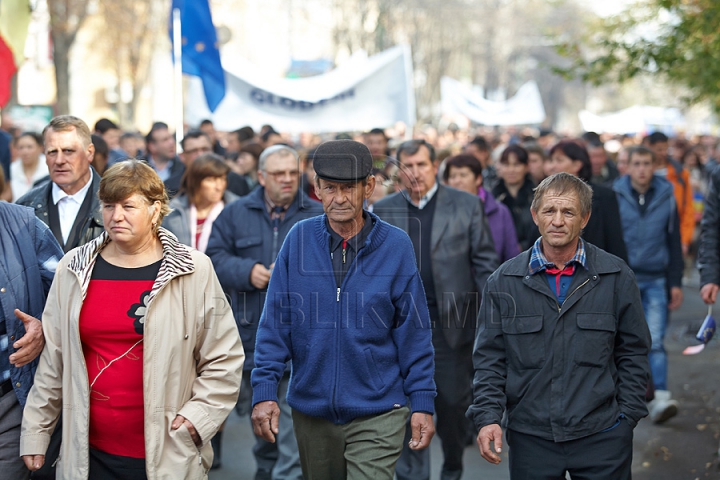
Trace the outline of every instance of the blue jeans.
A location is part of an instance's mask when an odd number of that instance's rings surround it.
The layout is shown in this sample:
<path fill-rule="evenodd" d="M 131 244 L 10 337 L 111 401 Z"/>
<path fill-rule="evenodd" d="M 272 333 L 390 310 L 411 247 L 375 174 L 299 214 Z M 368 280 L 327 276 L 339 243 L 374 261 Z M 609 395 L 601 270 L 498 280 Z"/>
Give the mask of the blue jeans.
<path fill-rule="evenodd" d="M 638 282 L 644 311 L 651 337 L 652 344 L 649 359 L 655 390 L 667 390 L 667 355 L 664 346 L 664 338 L 666 331 L 668 315 L 668 296 L 665 277 L 655 280 Z"/>

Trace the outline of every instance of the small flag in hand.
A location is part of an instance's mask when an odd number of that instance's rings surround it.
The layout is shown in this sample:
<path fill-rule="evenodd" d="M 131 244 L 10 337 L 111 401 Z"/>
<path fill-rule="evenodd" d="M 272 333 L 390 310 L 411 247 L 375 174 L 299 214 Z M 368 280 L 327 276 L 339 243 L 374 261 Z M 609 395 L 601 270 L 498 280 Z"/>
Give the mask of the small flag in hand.
<path fill-rule="evenodd" d="M 716 323 L 712 315 L 712 306 L 708 306 L 708 313 L 703 322 L 695 338 L 702 343 L 699 345 L 687 347 L 683 352 L 684 355 L 692 355 L 697 354 L 704 350 L 705 346 L 712 338 L 716 330 Z"/>

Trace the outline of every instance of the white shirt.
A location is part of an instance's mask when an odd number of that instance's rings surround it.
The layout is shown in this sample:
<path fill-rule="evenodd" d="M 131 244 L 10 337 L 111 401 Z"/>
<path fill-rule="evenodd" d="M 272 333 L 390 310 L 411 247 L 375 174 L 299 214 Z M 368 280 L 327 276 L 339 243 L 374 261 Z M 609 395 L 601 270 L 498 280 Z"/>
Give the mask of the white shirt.
<path fill-rule="evenodd" d="M 407 191 L 403 189 L 403 192 L 406 198 L 411 204 L 415 206 L 421 211 L 433 197 L 438 189 L 438 183 L 436 182 L 433 186 L 420 200 L 417 204 L 413 201 Z"/>
<path fill-rule="evenodd" d="M 11 179 L 10 181 L 13 197 L 12 201 L 14 202 L 30 190 L 35 182 L 40 179 L 46 177 L 49 173 L 47 165 L 45 161 L 45 156 L 41 154 L 37 165 L 35 171 L 30 179 L 27 178 L 23 169 L 22 161 L 17 159 L 11 163 L 10 170 Z"/>
<path fill-rule="evenodd" d="M 57 184 L 52 183 L 52 201 L 58 208 L 59 219 L 63 241 L 66 244 L 76 218 L 90 186 L 92 182 L 92 174 L 88 181 L 78 192 L 73 195 L 69 195 L 62 190 Z"/>

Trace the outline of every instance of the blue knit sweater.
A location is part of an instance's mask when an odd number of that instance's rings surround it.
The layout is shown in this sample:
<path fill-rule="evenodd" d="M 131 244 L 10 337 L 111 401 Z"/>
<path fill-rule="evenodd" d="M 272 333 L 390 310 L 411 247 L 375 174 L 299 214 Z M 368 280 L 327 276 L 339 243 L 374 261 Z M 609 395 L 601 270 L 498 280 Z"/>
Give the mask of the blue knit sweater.
<path fill-rule="evenodd" d="M 435 384 L 433 379 L 434 359 L 428 310 L 410 239 L 405 233 L 370 214 L 375 224 L 350 268 L 340 288 L 336 286 L 329 251 L 330 236 L 323 215 L 299 222 L 288 234 L 277 259 L 268 288 L 266 303 L 259 325 L 255 350 L 255 368 L 252 373 L 253 405 L 263 401 L 277 401 L 277 387 L 288 360 L 292 367 L 287 400 L 291 407 L 307 415 L 326 419 L 336 424 L 343 424 L 359 417 L 381 413 L 406 405 L 409 398 L 413 412 L 434 413 Z"/>

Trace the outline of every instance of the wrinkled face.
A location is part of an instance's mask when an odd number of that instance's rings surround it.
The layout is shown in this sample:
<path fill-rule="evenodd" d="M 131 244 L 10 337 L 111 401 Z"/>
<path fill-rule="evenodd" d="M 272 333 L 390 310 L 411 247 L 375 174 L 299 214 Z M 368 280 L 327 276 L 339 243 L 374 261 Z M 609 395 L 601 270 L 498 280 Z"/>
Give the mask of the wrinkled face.
<path fill-rule="evenodd" d="M 258 172 L 258 182 L 264 187 L 266 192 L 273 203 L 279 206 L 286 206 L 291 204 L 297 193 L 299 186 L 300 171 L 298 162 L 292 154 L 281 154 L 284 152 L 279 152 L 268 156 L 265 160 L 265 169 Z"/>
<path fill-rule="evenodd" d="M 507 162 L 500 162 L 498 165 L 498 173 L 507 186 L 517 186 L 523 184 L 528 171 L 527 165 L 520 162 L 514 153 L 510 153 L 507 158 Z"/>
<path fill-rule="evenodd" d="M 90 167 L 94 154 L 94 145 L 90 143 L 84 146 L 75 129 L 67 131 L 56 131 L 48 128 L 45 135 L 45 154 L 51 180 L 59 186 L 67 195 L 72 195 L 78 192 L 90 179 L 92 174 Z"/>
<path fill-rule="evenodd" d="M 544 168 L 545 175 L 548 176 L 558 173 L 563 172 L 577 176 L 582 167 L 582 161 L 578 160 L 573 160 L 562 152 L 561 150 L 557 150 L 551 155 L 549 159 L 545 161 Z"/>
<path fill-rule="evenodd" d="M 574 243 L 589 220 L 590 214 L 584 217 L 581 214 L 581 206 L 577 194 L 573 192 L 560 195 L 552 191 L 548 191 L 544 195 L 537 212 L 531 210 L 533 219 L 539 230 L 545 245 L 559 249 Z"/>
<path fill-rule="evenodd" d="M 368 134 L 365 138 L 365 144 L 368 148 L 372 156 L 376 158 L 385 156 L 387 151 L 387 141 L 383 135 L 377 134 Z"/>
<path fill-rule="evenodd" d="M 431 162 L 429 150 L 425 146 L 421 146 L 415 154 L 411 155 L 403 153 L 399 159 L 400 163 L 399 175 L 404 186 L 413 201 L 417 202 L 436 184 L 437 167 Z"/>
<path fill-rule="evenodd" d="M 627 172 L 634 187 L 642 189 L 646 189 L 652 181 L 654 172 L 654 167 L 651 154 L 634 153 L 630 159 L 628 166 Z"/>
<path fill-rule="evenodd" d="M 361 182 L 336 182 L 319 179 L 316 184 L 316 195 L 321 200 L 325 212 L 331 224 L 346 224 L 354 222 L 359 222 L 362 216 L 363 206 L 364 200 L 370 198 L 374 190 L 375 184 L 375 177 L 371 175 L 365 185 Z"/>
<path fill-rule="evenodd" d="M 184 148 L 183 153 L 180 153 L 181 159 L 186 166 L 188 166 L 201 155 L 212 152 L 212 146 L 208 138 L 204 136 L 202 136 L 195 138 L 186 138 L 184 142 Z"/>
<path fill-rule="evenodd" d="M 26 135 L 21 137 L 16 142 L 15 147 L 19 157 L 24 164 L 32 164 L 38 161 L 39 157 L 43 150 L 42 146 L 37 143 L 35 139 Z"/>
<path fill-rule="evenodd" d="M 136 193 L 121 202 L 115 203 L 102 203 L 103 224 L 111 239 L 126 248 L 130 248 L 148 241 L 153 234 L 153 224 L 159 218 L 160 202 L 156 202 L 151 205 L 144 196 Z"/>
<path fill-rule="evenodd" d="M 148 149 L 153 158 L 169 160 L 175 157 L 176 153 L 175 137 L 166 129 L 158 129 L 153 134 L 153 141 L 148 144 Z"/>
<path fill-rule="evenodd" d="M 482 183 L 482 176 L 476 176 L 468 166 L 458 167 L 452 166 L 449 171 L 448 180 L 448 186 L 476 195 Z"/>
<path fill-rule="evenodd" d="M 227 180 L 225 176 L 218 177 L 207 177 L 202 180 L 200 184 L 200 187 L 196 193 L 196 198 L 198 202 L 204 202 L 213 205 L 221 201 L 227 187 Z"/>
<path fill-rule="evenodd" d="M 669 148 L 668 142 L 658 142 L 649 147 L 654 153 L 656 159 L 663 164 L 667 161 L 668 150 Z"/>

